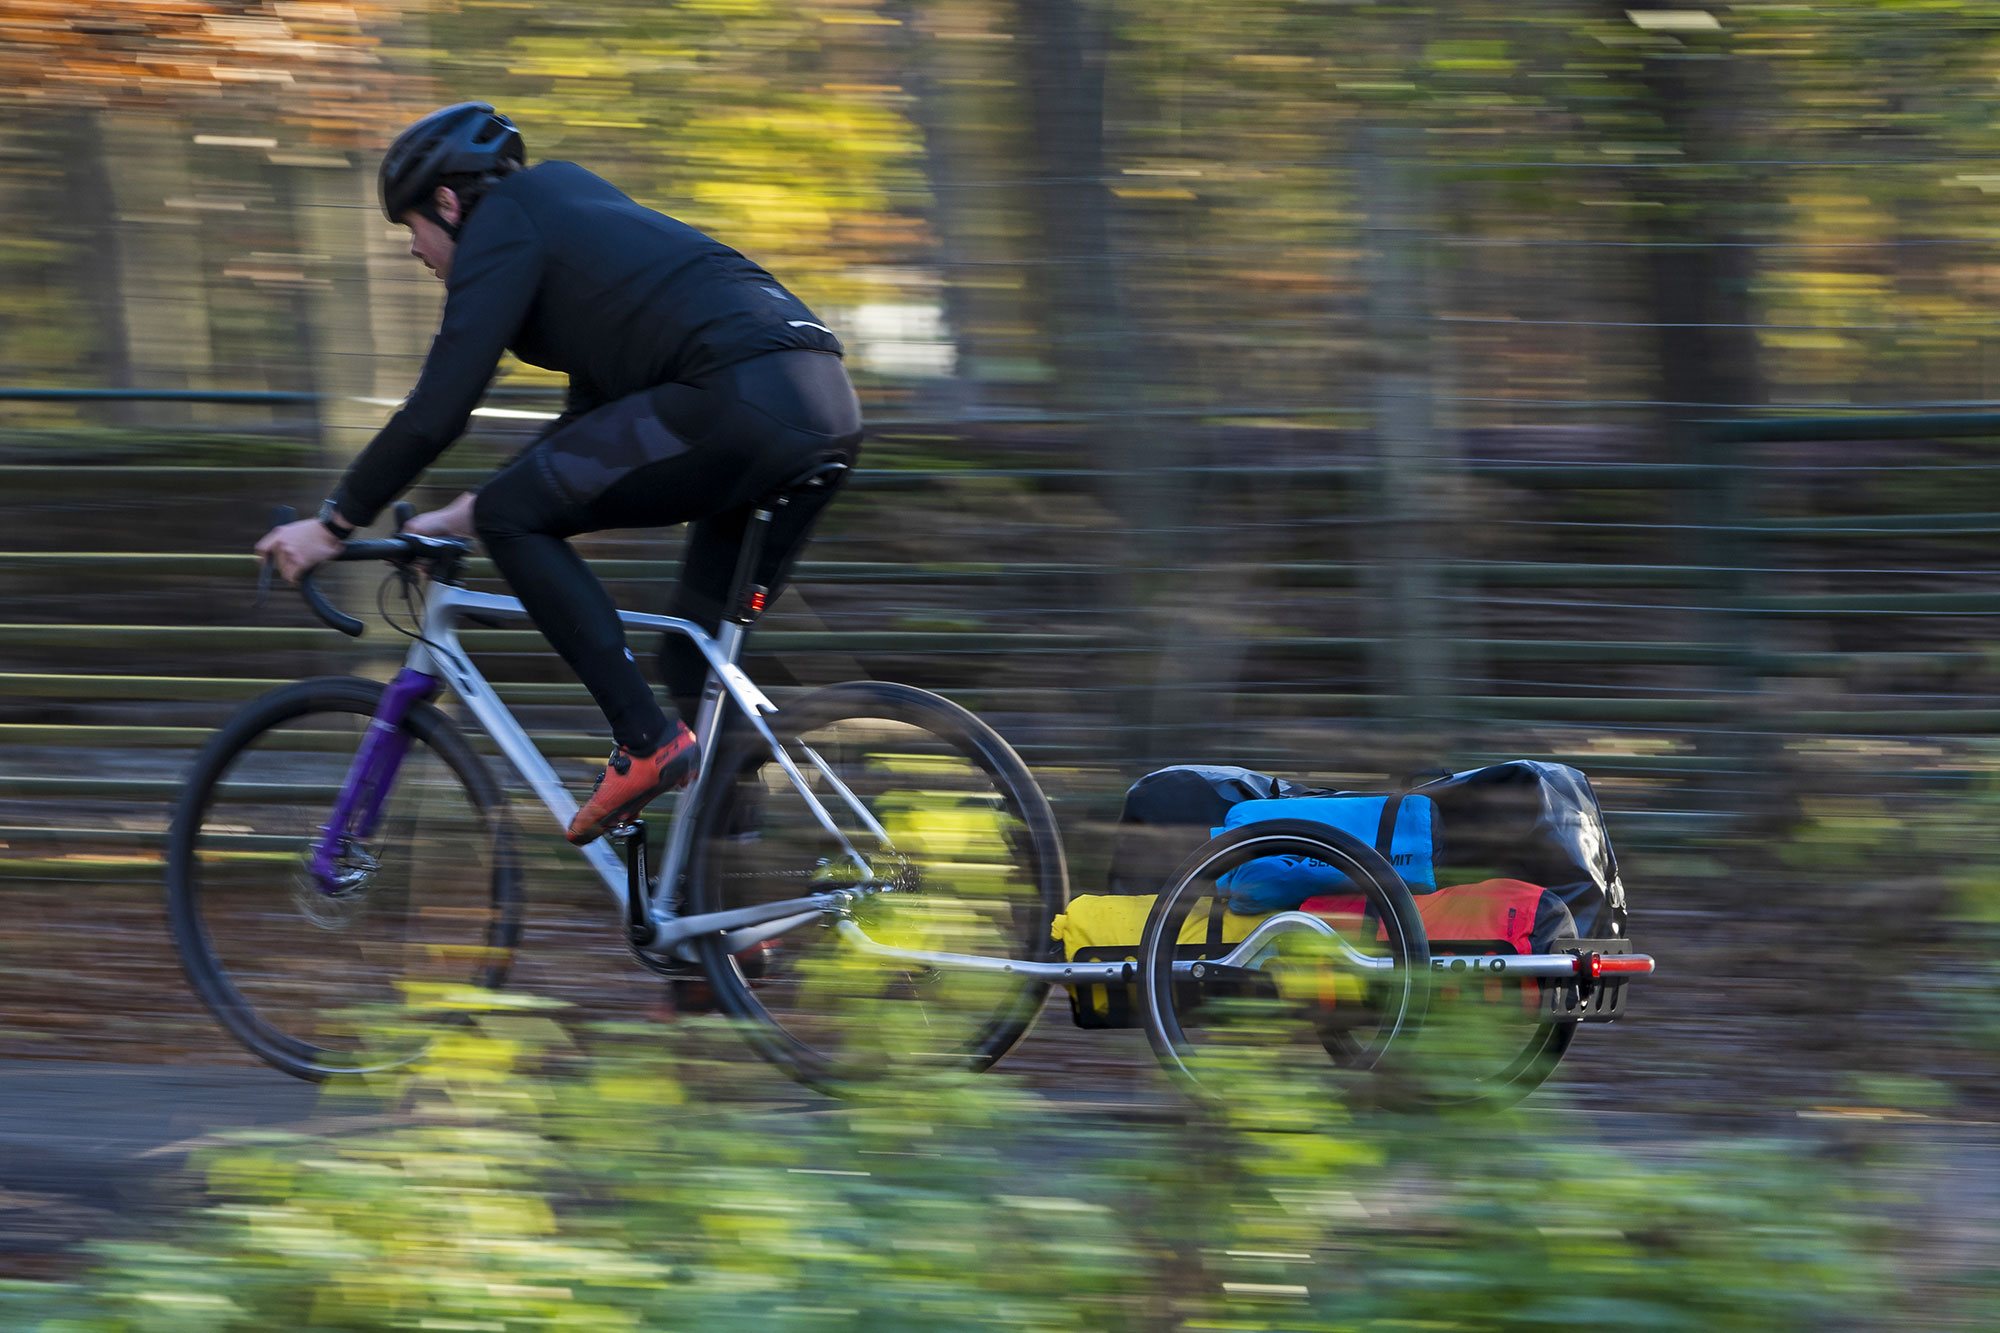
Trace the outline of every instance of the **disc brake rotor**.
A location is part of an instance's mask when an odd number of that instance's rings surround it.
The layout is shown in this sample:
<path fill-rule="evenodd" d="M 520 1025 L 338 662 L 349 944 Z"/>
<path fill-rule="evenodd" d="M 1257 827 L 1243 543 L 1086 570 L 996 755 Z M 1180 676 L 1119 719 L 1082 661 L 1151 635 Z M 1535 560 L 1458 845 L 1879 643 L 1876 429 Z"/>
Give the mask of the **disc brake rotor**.
<path fill-rule="evenodd" d="M 292 901 L 301 915 L 320 929 L 331 931 L 345 930 L 358 920 L 366 908 L 368 887 L 379 867 L 378 859 L 350 844 L 335 859 L 334 888 L 329 892 L 312 869 L 318 843 L 307 844 L 292 880 Z"/>

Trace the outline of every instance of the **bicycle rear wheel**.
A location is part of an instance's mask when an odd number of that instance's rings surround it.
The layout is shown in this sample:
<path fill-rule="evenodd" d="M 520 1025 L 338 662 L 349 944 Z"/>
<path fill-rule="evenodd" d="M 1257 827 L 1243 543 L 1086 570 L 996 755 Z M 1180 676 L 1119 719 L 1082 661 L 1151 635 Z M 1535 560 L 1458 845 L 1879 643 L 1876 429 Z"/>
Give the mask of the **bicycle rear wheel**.
<path fill-rule="evenodd" d="M 1155 902 L 1141 940 L 1141 1012 L 1150 1042 L 1166 1069 L 1203 1100 L 1228 1101 L 1235 1090 L 1286 1083 L 1281 1099 L 1296 1104 L 1302 1090 L 1288 1085 L 1301 1080 L 1344 1099 L 1382 1091 L 1371 1074 L 1383 1071 L 1391 1049 L 1406 1049 L 1422 1026 L 1430 994 L 1428 941 L 1408 887 L 1378 852 L 1339 830 L 1304 820 L 1271 820 L 1227 831 L 1193 852 Z M 1262 945 L 1235 965 L 1219 966 L 1213 961 L 1236 951 L 1233 943 L 1206 943 L 1211 933 L 1242 942 L 1267 918 L 1226 918 L 1217 904 L 1227 898 L 1226 878 L 1252 862 L 1281 857 L 1317 863 L 1346 875 L 1351 912 L 1277 924 Z"/>
<path fill-rule="evenodd" d="M 223 1026 L 256 1055 L 293 1076 L 314 1080 L 395 1067 L 416 1058 L 451 1017 L 448 989 L 468 984 L 495 988 L 503 983 L 520 928 L 519 874 L 509 845 L 500 789 L 476 753 L 445 716 L 427 703 L 414 706 L 402 726 L 408 748 L 374 829 L 342 851 L 331 887 L 313 869 L 314 850 L 385 687 L 376 681 L 323 677 L 284 687 L 250 703 L 216 734 L 198 757 L 176 811 L 167 859 L 168 908 L 174 940 L 190 985 Z"/>
<path fill-rule="evenodd" d="M 937 695 L 895 684 L 860 682 L 830 687 L 799 699 L 769 719 L 773 732 L 809 779 L 813 793 L 872 865 L 874 876 L 899 885 L 855 903 L 854 920 L 877 942 L 934 952 L 1035 960 L 1054 958 L 1049 926 L 1067 902 L 1067 876 L 1054 819 L 1044 796 L 1010 746 L 976 717 Z M 830 1088 L 896 1071 L 990 1067 L 1021 1039 L 1039 1012 L 1049 986 L 1004 972 L 922 967 L 862 954 L 827 925 L 813 922 L 732 956 L 714 936 L 701 941 L 702 958 L 724 1012 L 743 1020 L 758 1050 L 803 1081 Z M 739 724 L 724 735 L 705 789 L 689 883 L 689 911 L 722 911 L 837 888 L 859 876 L 752 728 Z M 887 840 L 844 803 L 829 774 L 858 799 Z"/>

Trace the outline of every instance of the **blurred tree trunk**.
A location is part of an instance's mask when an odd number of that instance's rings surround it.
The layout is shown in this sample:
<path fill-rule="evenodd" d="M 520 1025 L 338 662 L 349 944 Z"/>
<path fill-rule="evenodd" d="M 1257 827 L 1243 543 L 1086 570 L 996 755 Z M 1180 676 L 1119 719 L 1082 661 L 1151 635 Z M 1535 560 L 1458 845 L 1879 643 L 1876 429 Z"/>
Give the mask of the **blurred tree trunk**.
<path fill-rule="evenodd" d="M 1653 321 L 1658 325 L 1659 397 L 1666 403 L 1663 412 L 1679 444 L 1688 417 L 1727 414 L 1757 404 L 1762 397 L 1754 303 L 1755 250 L 1742 244 L 1754 203 L 1737 171 L 1711 166 L 1672 167 L 1641 173 L 1635 192 L 1645 207 L 1643 239 L 1655 242 L 1646 252 Z M 1743 94 L 1735 79 L 1734 62 L 1723 52 L 1677 50 L 1655 53 L 1641 62 L 1642 87 L 1667 144 L 1679 148 L 1682 162 L 1713 164 L 1743 157 Z"/>
<path fill-rule="evenodd" d="M 1754 183 L 1727 163 L 1757 156 L 1748 150 L 1753 92 L 1744 82 L 1726 30 L 1689 32 L 1648 49 L 1639 65 L 1645 107 L 1682 165 L 1641 173 L 1634 190 L 1642 203 L 1652 320 L 1657 328 L 1658 420 L 1672 460 L 1702 464 L 1714 469 L 1701 483 L 1678 491 L 1678 563 L 1723 571 L 1686 625 L 1662 624 L 1662 637 L 1719 643 L 1732 650 L 1718 674 L 1717 720 L 1741 733 L 1749 719 L 1758 685 L 1751 664 L 1753 618 L 1743 612 L 1752 599 L 1753 550 L 1745 528 L 1755 508 L 1752 476 L 1740 466 L 1752 461 L 1751 446 L 1718 443 L 1699 423 L 1703 419 L 1744 415 L 1764 398 L 1754 289 L 1758 251 L 1747 243 L 1759 204 Z M 1734 753 L 1754 744 L 1740 735 L 1716 743 Z"/>
<path fill-rule="evenodd" d="M 1432 220 L 1420 160 L 1424 142 L 1421 131 L 1377 123 L 1363 133 L 1357 173 L 1368 234 L 1364 263 L 1369 329 L 1376 355 L 1373 418 L 1377 471 L 1368 522 L 1356 530 L 1373 538 L 1358 557 L 1365 567 L 1375 606 L 1376 686 L 1384 710 L 1397 722 L 1383 760 L 1393 774 L 1439 763 L 1454 741 L 1450 722 L 1454 692 L 1453 646 L 1457 636 L 1446 595 L 1444 564 L 1456 550 L 1452 443 L 1437 421 L 1437 393 L 1425 235 Z"/>
<path fill-rule="evenodd" d="M 316 395 L 322 463 L 338 472 L 361 452 L 390 410 L 361 400 L 375 394 L 375 359 L 370 292 L 369 232 L 387 225 L 376 210 L 373 173 L 341 165 L 300 165 L 281 168 L 300 249 L 318 258 L 318 274 L 326 280 L 307 285 L 298 353 L 307 361 Z M 375 566 L 350 563 L 331 567 L 320 578 L 325 591 L 339 606 L 366 607 L 381 571 Z M 391 636 L 370 636 L 377 641 L 365 651 L 366 663 L 357 665 L 352 647 L 344 644 L 328 647 L 328 662 L 340 661 L 339 669 L 387 679 L 401 654 Z M 386 512 L 377 525 L 386 528 L 391 522 Z"/>
<path fill-rule="evenodd" d="M 954 39 L 947 23 L 927 28 L 916 0 L 899 0 L 888 11 L 902 20 L 902 82 L 911 99 L 911 114 L 924 142 L 923 167 L 931 198 L 925 215 L 935 246 L 942 282 L 940 300 L 955 350 L 953 372 L 938 408 L 955 418 L 982 401 L 981 377 L 991 361 L 982 348 L 981 332 L 996 322 L 982 310 L 982 292 L 990 287 L 976 260 L 996 258 L 979 242 L 993 230 L 982 214 L 1001 202 L 994 192 L 969 189 L 980 172 L 995 167 L 990 153 L 982 152 L 974 100 L 964 92 L 981 81 L 982 56 L 1003 43 Z"/>
<path fill-rule="evenodd" d="M 176 120 L 153 113 L 114 111 L 105 114 L 101 123 L 116 220 L 114 228 L 117 276 L 122 292 L 122 325 L 126 339 L 124 357 L 131 383 L 136 387 L 172 390 L 205 387 L 213 368 L 208 299 L 198 231 L 199 204 L 190 179 L 187 129 Z M 148 412 L 151 420 L 188 419 L 187 410 Z"/>
<path fill-rule="evenodd" d="M 1159 472 L 1161 440 L 1133 415 L 1142 401 L 1131 358 L 1133 337 L 1125 319 L 1114 237 L 1106 120 L 1106 72 L 1111 33 L 1105 9 L 1090 0 L 1016 0 L 1032 140 L 1029 172 L 1043 262 L 1035 267 L 1044 342 L 1059 406 L 1087 417 L 1072 428 L 1105 476 L 1099 491 L 1102 504 L 1119 522 L 1126 536 L 1125 559 L 1105 573 L 1101 611 L 1105 625 L 1123 630 L 1133 641 L 1114 680 L 1123 743 L 1119 757 L 1132 766 L 1150 764 L 1162 754 L 1153 719 L 1158 657 L 1171 649 L 1176 630 L 1151 614 L 1164 570 L 1172 558 L 1170 477 Z"/>
<path fill-rule="evenodd" d="M 117 242 L 118 210 L 109 173 L 100 112 L 78 111 L 63 117 L 64 125 L 55 137 L 66 164 L 62 179 L 74 257 L 74 282 L 93 327 L 94 364 L 87 368 L 98 383 L 111 388 L 133 387 L 133 366 L 123 303 L 120 247 Z M 131 412 L 119 412 L 120 419 L 131 419 Z"/>
<path fill-rule="evenodd" d="M 1146 464 L 1154 470 L 1147 490 L 1151 613 L 1160 644 L 1146 693 L 1155 758 L 1211 758 L 1240 763 L 1247 739 L 1236 724 L 1234 701 L 1264 608 L 1263 535 L 1251 524 L 1225 534 L 1213 533 L 1214 515 L 1271 494 L 1269 477 L 1224 471 L 1239 462 L 1243 435 L 1200 414 L 1245 402 L 1244 386 L 1217 377 L 1214 336 L 1237 332 L 1215 315 L 1214 293 L 1219 186 L 1182 164 L 1202 161 L 1214 145 L 1202 132 L 1206 88 L 1191 87 L 1193 55 L 1186 44 L 1134 39 L 1120 54 L 1120 75 L 1112 86 L 1110 120 L 1127 128 L 1133 165 L 1190 171 L 1188 176 L 1119 177 L 1138 188 L 1122 207 L 1123 232 L 1113 236 L 1129 279 L 1121 284 L 1120 350 L 1143 380 L 1143 406 L 1153 413 L 1133 425 Z M 1280 536 L 1276 560 L 1296 558 Z M 1199 744 L 1211 752 L 1190 756 L 1188 746 Z"/>
<path fill-rule="evenodd" d="M 1678 164 L 1640 173 L 1634 187 L 1641 211 L 1651 321 L 1655 324 L 1659 426 L 1675 460 L 1721 464 L 1734 457 L 1712 446 L 1694 421 L 1745 412 L 1763 399 L 1754 297 L 1756 250 L 1745 243 L 1756 202 L 1741 172 L 1722 165 L 1745 157 L 1746 97 L 1724 35 L 1693 32 L 1650 49 L 1638 66 L 1644 106 L 1666 145 L 1678 151 Z M 1682 518 L 1690 536 L 1684 549 L 1685 563 L 1717 563 L 1713 535 L 1694 530 L 1725 515 L 1741 516 L 1743 497 L 1733 485 L 1720 484 L 1709 494 L 1690 493 Z"/>
<path fill-rule="evenodd" d="M 1032 149 L 1032 190 L 1042 239 L 1038 282 L 1054 379 L 1064 407 L 1084 411 L 1116 411 L 1129 404 L 1121 363 L 1120 296 L 1114 263 L 1105 120 L 1105 70 L 1109 37 L 1105 13 L 1090 0 L 1017 0 L 1018 30 L 1024 44 Z"/>
<path fill-rule="evenodd" d="M 320 257 L 322 282 L 308 286 L 304 353 L 309 360 L 313 385 L 320 398 L 318 415 L 323 453 L 330 466 L 340 467 L 357 454 L 386 415 L 382 408 L 358 401 L 375 393 L 368 231 L 379 223 L 371 175 L 345 166 L 294 166 L 283 168 L 294 213 L 294 229 L 303 250 Z"/>

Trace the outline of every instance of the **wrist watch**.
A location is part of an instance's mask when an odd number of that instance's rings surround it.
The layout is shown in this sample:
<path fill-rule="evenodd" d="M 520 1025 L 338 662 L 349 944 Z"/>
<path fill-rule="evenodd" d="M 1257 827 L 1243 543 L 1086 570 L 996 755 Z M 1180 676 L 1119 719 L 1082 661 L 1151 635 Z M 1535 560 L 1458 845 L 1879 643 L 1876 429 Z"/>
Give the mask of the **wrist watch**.
<path fill-rule="evenodd" d="M 338 540 L 345 542 L 352 536 L 355 530 L 354 526 L 341 521 L 336 501 L 331 496 L 322 502 L 317 514 L 317 521 L 324 527 Z"/>

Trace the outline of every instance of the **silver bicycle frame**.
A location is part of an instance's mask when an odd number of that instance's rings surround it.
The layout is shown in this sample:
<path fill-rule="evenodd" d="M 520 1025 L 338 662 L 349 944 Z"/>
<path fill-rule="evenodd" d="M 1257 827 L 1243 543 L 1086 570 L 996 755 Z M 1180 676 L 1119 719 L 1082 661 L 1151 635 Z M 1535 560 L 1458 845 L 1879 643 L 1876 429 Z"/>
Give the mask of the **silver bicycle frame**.
<path fill-rule="evenodd" d="M 470 659 L 457 637 L 457 621 L 466 614 L 525 621 L 527 612 L 516 598 L 469 591 L 451 584 L 431 584 L 427 591 L 422 637 L 409 651 L 405 668 L 442 678 L 463 702 L 561 828 L 565 829 L 579 808 L 556 773 Z M 696 935 L 722 932 L 738 949 L 837 911 L 856 895 L 843 889 L 724 912 L 682 917 L 677 912 L 673 893 L 689 856 L 694 822 L 680 814 L 698 807 L 712 767 L 705 759 L 684 795 L 669 828 L 669 842 L 657 877 L 648 890 L 647 917 L 655 924 L 653 938 L 638 945 L 650 951 L 691 958 L 690 940 Z M 742 626 L 726 622 L 714 638 L 686 619 L 620 610 L 625 625 L 682 634 L 700 651 L 710 667 L 696 726 L 697 735 L 713 737 L 725 693 L 755 729 L 811 811 L 866 881 L 874 871 L 812 790 L 808 778 L 776 738 L 765 719 L 777 708 L 736 664 L 744 633 Z M 628 908 L 627 871 L 604 838 L 578 849 L 597 872 L 623 914 Z M 820 777 L 886 848 L 888 835 L 817 754 L 802 746 Z"/>

